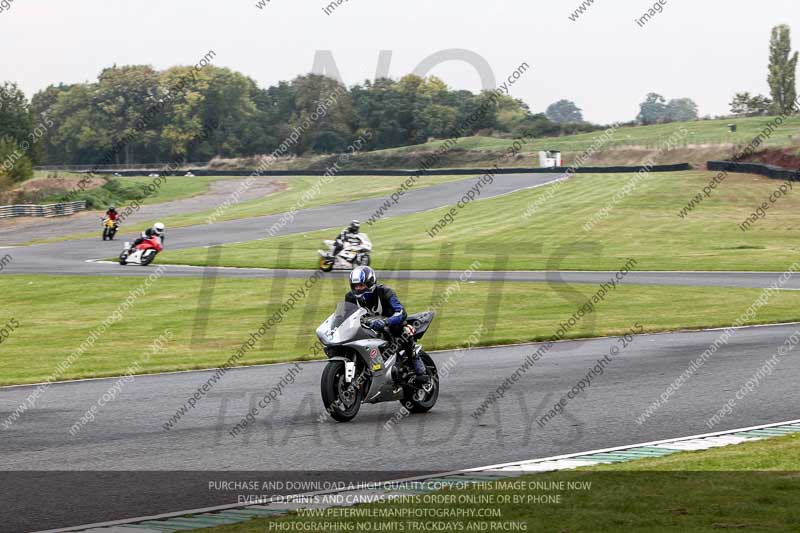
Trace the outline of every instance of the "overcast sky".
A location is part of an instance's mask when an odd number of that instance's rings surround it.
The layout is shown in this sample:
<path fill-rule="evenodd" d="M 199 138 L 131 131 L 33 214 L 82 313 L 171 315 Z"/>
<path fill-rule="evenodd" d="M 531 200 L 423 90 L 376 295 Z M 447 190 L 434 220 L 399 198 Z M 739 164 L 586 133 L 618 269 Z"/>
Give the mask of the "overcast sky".
<path fill-rule="evenodd" d="M 537 112 L 560 98 L 572 99 L 583 109 L 586 120 L 604 123 L 634 118 L 646 93 L 656 91 L 668 98 L 693 97 L 703 114 L 726 114 L 731 97 L 736 91 L 767 92 L 766 75 L 770 29 L 781 22 L 793 26 L 796 44 L 800 47 L 800 6 L 796 0 L 749 1 L 745 0 L 667 0 L 663 12 L 642 28 L 634 21 L 654 3 L 647 0 L 597 0 L 575 23 L 568 18 L 582 0 L 392 0 L 348 0 L 327 16 L 322 10 L 331 0 L 270 0 L 262 10 L 256 7 L 257 0 L 14 0 L 0 14 L 0 80 L 16 80 L 29 96 L 51 83 L 93 81 L 102 68 L 115 64 L 150 64 L 159 69 L 178 64 L 194 64 L 211 48 L 217 53 L 214 64 L 238 70 L 265 86 L 311 71 L 316 50 L 330 50 L 348 86 L 374 77 L 380 50 L 393 50 L 390 76 L 396 78 L 414 70 L 421 61 L 435 52 L 454 48 L 471 50 L 486 60 L 500 82 L 524 61 L 533 66 L 510 91 Z M 464 62 L 441 63 L 432 72 L 453 87 L 478 91 L 481 82 L 474 68 Z"/>

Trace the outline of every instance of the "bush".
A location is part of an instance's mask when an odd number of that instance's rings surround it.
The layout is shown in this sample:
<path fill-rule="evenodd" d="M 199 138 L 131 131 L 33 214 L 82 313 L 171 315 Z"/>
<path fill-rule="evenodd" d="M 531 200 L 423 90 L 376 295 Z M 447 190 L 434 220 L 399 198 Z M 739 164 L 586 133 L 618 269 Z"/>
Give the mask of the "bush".
<path fill-rule="evenodd" d="M 543 114 L 538 114 L 527 118 L 516 125 L 513 131 L 515 136 L 524 136 L 532 138 L 557 137 L 595 131 L 605 128 L 601 126 L 587 123 L 563 124 L 557 124 L 551 121 Z"/>
<path fill-rule="evenodd" d="M 10 181 L 11 183 L 24 181 L 33 177 L 33 166 L 31 160 L 17 144 L 14 140 L 7 138 L 0 140 L 0 177 L 5 177 L 4 183 Z"/>
<path fill-rule="evenodd" d="M 129 203 L 134 200 L 139 201 L 145 199 L 145 194 L 142 189 L 132 184 L 124 184 L 118 180 L 113 179 L 109 179 L 107 183 L 100 187 L 83 191 L 77 194 L 64 193 L 50 198 L 46 201 L 56 203 L 70 201 L 77 201 L 86 200 L 88 209 L 104 209 L 113 204 L 120 205 Z"/>

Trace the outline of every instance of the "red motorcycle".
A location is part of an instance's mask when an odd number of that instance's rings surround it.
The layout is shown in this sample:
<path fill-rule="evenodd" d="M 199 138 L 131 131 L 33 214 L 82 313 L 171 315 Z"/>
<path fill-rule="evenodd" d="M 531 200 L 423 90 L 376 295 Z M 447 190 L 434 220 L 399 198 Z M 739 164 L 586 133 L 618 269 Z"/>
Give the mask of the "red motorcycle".
<path fill-rule="evenodd" d="M 160 238 L 156 236 L 146 238 L 132 249 L 127 241 L 123 250 L 119 257 L 119 262 L 121 265 L 132 264 L 144 266 L 149 265 L 154 259 L 158 252 L 163 251 L 163 246 Z"/>

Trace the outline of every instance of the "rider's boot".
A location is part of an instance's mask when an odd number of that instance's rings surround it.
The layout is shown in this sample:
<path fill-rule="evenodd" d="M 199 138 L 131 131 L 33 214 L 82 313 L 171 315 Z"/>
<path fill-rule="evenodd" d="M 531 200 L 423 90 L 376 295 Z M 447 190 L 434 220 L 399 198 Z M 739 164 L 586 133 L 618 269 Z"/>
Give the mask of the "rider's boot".
<path fill-rule="evenodd" d="M 335 259 L 342 250 L 344 247 L 343 243 L 340 242 L 342 241 L 336 240 L 332 251 L 330 255 L 332 257 L 331 258 Z"/>
<path fill-rule="evenodd" d="M 415 372 L 415 382 L 423 384 L 428 383 L 430 379 L 427 373 L 426 368 L 421 358 L 418 354 L 413 354 L 413 364 Z"/>

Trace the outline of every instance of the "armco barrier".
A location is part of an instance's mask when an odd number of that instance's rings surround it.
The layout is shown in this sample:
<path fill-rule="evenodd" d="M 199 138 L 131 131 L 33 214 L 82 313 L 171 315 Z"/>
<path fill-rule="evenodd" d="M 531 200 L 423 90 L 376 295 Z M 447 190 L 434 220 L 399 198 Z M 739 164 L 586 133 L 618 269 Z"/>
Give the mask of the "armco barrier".
<path fill-rule="evenodd" d="M 730 161 L 708 161 L 707 165 L 708 171 L 717 171 L 754 174 L 776 179 L 792 181 L 800 181 L 800 169 L 793 170 L 771 165 L 752 163 L 745 163 Z"/>
<path fill-rule="evenodd" d="M 491 172 L 497 174 L 565 173 L 570 167 L 555 167 L 553 168 L 512 168 L 490 169 L 481 168 L 463 169 L 433 169 L 425 171 L 413 170 L 394 170 L 368 169 L 342 170 L 335 173 L 336 176 L 412 176 L 420 174 L 425 175 L 478 175 Z M 691 165 L 687 163 L 668 165 L 660 165 L 651 167 L 637 166 L 593 167 L 584 167 L 573 170 L 577 173 L 628 173 L 643 170 L 651 172 L 670 172 L 691 170 Z M 251 176 L 257 171 L 251 170 L 219 170 L 197 169 L 183 169 L 166 175 L 183 175 L 189 171 L 196 176 Z M 260 176 L 322 176 L 326 174 L 326 169 L 318 170 L 266 170 L 256 174 Z M 94 171 L 98 175 L 108 175 L 117 173 L 122 176 L 142 176 L 142 171 Z"/>
<path fill-rule="evenodd" d="M 158 171 L 172 164 L 170 163 L 145 163 L 141 164 L 134 164 L 84 165 L 56 165 L 34 166 L 33 170 L 48 172 L 52 171 L 71 172 L 87 172 L 92 170 L 105 172 L 110 171 L 114 172 L 123 170 L 146 171 L 151 172 Z M 180 168 L 200 168 L 205 167 L 211 162 L 190 162 L 182 164 Z"/>
<path fill-rule="evenodd" d="M 12 205 L 0 206 L 0 218 L 23 217 L 52 217 L 70 215 L 80 211 L 86 208 L 86 201 L 77 201 L 75 202 L 50 204 L 44 205 Z"/>

